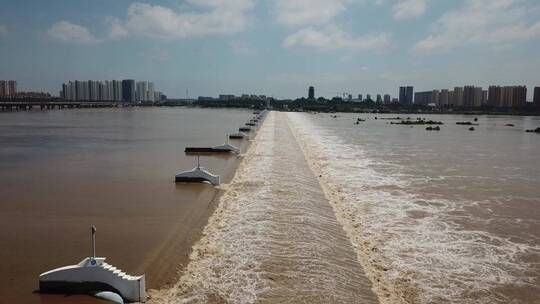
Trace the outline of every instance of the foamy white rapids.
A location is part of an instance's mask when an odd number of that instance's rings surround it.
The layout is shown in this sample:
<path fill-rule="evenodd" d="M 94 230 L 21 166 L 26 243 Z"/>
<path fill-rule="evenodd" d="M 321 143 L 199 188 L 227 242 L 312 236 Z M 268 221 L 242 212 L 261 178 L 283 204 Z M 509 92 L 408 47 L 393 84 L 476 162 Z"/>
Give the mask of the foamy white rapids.
<path fill-rule="evenodd" d="M 345 232 L 337 220 L 330 204 L 325 197 L 317 178 L 310 169 L 299 146 L 289 128 L 285 114 L 271 112 L 265 120 L 230 184 L 226 186 L 226 190 L 208 224 L 200 241 L 195 245 L 188 265 L 178 283 L 173 288 L 151 292 L 151 302 L 156 303 L 378 303 L 377 296 L 373 293 L 371 283 L 358 262 L 356 253 Z"/>
<path fill-rule="evenodd" d="M 355 247 L 356 251 L 382 302 L 423 303 L 510 303 L 509 299 L 497 293 L 496 289 L 507 284 L 515 285 L 532 284 L 533 280 L 527 274 L 528 265 L 518 260 L 518 256 L 540 253 L 540 248 L 496 236 L 486 232 L 466 229 L 458 222 L 481 220 L 473 218 L 456 218 L 455 212 L 479 203 L 474 201 L 453 201 L 442 198 L 426 197 L 411 187 L 414 177 L 401 175 L 399 166 L 383 174 L 374 169 L 374 160 L 369 158 L 360 145 L 352 144 L 335 132 L 318 126 L 311 114 L 289 113 L 288 118 L 296 138 L 300 143 L 312 170 L 319 176 L 319 180 L 332 204 L 337 216 Z M 383 164 L 390 167 L 394 164 Z"/>

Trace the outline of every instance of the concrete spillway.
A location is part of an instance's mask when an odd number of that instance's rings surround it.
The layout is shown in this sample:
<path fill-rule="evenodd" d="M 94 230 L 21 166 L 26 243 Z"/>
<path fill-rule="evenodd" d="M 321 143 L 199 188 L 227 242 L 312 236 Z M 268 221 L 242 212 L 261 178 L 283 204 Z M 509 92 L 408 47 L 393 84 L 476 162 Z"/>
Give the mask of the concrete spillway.
<path fill-rule="evenodd" d="M 195 246 L 191 257 L 191 261 L 179 282 L 172 288 L 152 293 L 153 302 L 221 303 L 376 303 L 378 299 L 372 291 L 370 282 L 366 277 L 349 240 L 336 218 L 331 206 L 325 197 L 316 177 L 310 169 L 289 127 L 285 114 L 271 112 L 265 120 L 237 172 L 204 231 L 204 236 Z"/>

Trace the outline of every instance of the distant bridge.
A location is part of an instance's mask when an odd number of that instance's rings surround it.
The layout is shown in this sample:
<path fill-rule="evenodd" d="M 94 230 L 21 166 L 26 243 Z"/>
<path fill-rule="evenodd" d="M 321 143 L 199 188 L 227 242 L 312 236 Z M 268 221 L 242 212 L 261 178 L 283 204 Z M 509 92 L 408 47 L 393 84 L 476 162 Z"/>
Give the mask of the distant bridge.
<path fill-rule="evenodd" d="M 0 101 L 0 111 L 16 111 L 38 109 L 42 110 L 61 109 L 88 108 L 101 108 L 124 107 L 130 107 L 136 105 L 128 102 L 92 102 L 70 101 L 55 101 L 37 100 L 33 101 L 29 100 L 27 101 Z"/>

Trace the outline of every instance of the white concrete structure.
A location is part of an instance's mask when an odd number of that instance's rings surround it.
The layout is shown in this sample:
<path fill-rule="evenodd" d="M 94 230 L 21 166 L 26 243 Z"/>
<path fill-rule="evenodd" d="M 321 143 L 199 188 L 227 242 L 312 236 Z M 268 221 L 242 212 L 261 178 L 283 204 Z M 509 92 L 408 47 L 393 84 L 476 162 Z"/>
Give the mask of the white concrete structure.
<path fill-rule="evenodd" d="M 97 291 L 108 291 L 116 293 L 129 302 L 146 302 L 145 275 L 133 276 L 129 275 L 109 264 L 105 263 L 105 257 L 96 257 L 95 252 L 95 235 L 96 229 L 92 225 L 92 257 L 86 258 L 76 265 L 71 265 L 51 270 L 41 274 L 39 277 L 40 292 L 48 293 L 85 294 L 95 293 Z"/>
<path fill-rule="evenodd" d="M 230 144 L 229 141 L 229 137 L 227 137 L 227 142 L 222 145 L 216 146 L 212 148 L 213 150 L 231 152 L 237 153 L 239 152 L 239 148 Z"/>
<path fill-rule="evenodd" d="M 43 273 L 39 276 L 40 292 L 67 293 L 88 293 L 95 290 L 110 291 L 117 293 L 123 298 L 128 301 L 135 302 L 143 302 L 146 300 L 145 283 L 145 276 L 132 276 L 127 274 L 113 266 L 104 262 L 105 257 L 88 257 L 76 265 L 72 265 L 59 268 Z"/>
<path fill-rule="evenodd" d="M 198 159 L 198 163 L 197 167 L 191 170 L 178 173 L 175 177 L 175 182 L 208 182 L 216 186 L 220 184 L 220 177 L 209 172 L 204 168 L 200 166 L 199 157 Z"/>

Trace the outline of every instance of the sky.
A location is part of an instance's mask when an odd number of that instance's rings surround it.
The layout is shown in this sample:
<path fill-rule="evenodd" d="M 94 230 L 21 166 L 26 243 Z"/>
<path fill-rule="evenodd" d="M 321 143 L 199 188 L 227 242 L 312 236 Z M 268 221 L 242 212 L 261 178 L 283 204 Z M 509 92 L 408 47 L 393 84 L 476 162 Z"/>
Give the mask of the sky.
<path fill-rule="evenodd" d="M 175 0 L 144 1 L 115 0 L 3 0 L 0 15 L 0 79 L 13 79 L 18 81 L 19 90 L 47 91 L 57 96 L 62 83 L 71 80 L 90 80 L 134 79 L 154 81 L 156 88 L 170 97 L 177 98 L 231 94 L 262 94 L 279 98 L 293 98 L 307 95 L 308 86 L 315 86 L 317 96 L 331 97 L 344 94 L 398 94 L 399 86 L 413 85 L 416 91 L 449 88 L 466 85 L 528 85 L 530 100 L 534 86 L 540 86 L 540 1 L 536 0 Z"/>

